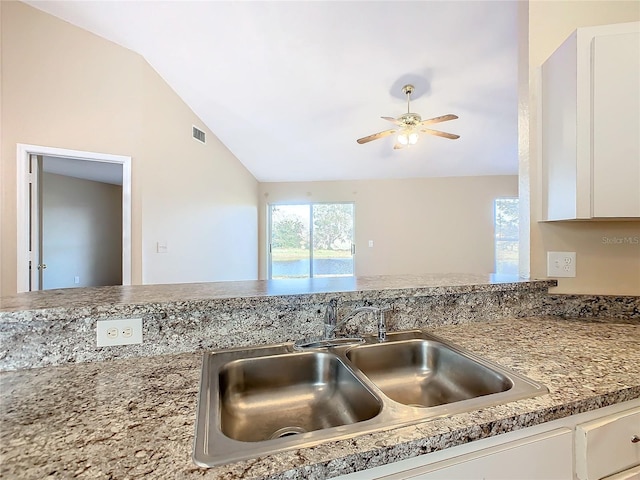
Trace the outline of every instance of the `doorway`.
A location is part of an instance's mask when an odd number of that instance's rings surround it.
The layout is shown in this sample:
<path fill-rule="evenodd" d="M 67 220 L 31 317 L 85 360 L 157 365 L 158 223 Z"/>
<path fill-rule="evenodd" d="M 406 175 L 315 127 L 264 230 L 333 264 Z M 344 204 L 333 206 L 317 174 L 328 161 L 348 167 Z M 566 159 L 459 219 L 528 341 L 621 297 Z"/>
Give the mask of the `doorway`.
<path fill-rule="evenodd" d="M 27 145 L 18 145 L 18 229 L 17 292 L 45 289 L 105 285 L 131 285 L 131 157 Z"/>

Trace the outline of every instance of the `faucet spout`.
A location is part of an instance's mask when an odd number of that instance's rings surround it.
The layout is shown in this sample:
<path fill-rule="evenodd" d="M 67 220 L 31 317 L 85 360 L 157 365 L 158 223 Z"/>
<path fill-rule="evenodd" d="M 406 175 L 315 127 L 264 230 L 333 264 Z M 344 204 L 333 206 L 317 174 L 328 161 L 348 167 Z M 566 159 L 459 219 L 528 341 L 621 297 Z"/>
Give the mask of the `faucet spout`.
<path fill-rule="evenodd" d="M 382 342 L 386 341 L 386 325 L 384 315 L 384 310 L 381 308 L 370 306 L 359 307 L 353 310 L 345 316 L 342 320 L 338 322 L 337 317 L 337 299 L 331 299 L 325 311 L 324 324 L 324 339 L 335 339 L 335 331 L 337 330 L 347 322 L 360 314 L 368 312 L 373 313 L 377 316 L 378 342 Z"/>

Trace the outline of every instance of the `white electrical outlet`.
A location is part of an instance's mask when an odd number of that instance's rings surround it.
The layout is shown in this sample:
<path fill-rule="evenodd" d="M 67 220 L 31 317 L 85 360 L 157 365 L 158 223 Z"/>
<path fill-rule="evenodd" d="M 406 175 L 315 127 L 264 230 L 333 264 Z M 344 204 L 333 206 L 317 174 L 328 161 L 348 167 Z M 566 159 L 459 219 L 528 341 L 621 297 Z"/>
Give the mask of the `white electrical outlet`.
<path fill-rule="evenodd" d="M 129 319 L 105 320 L 98 320 L 96 329 L 97 333 L 97 347 L 138 344 L 142 344 L 142 318 L 131 318 Z"/>
<path fill-rule="evenodd" d="M 550 277 L 576 277 L 576 252 L 547 252 L 547 275 Z"/>

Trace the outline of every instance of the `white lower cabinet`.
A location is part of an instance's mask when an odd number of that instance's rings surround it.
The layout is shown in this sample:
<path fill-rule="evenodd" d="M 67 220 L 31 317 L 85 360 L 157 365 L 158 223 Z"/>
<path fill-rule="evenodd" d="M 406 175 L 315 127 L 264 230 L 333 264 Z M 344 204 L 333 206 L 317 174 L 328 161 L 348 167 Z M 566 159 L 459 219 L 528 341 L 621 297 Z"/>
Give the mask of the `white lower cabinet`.
<path fill-rule="evenodd" d="M 484 449 L 447 460 L 382 477 L 389 480 L 412 479 L 428 480 L 461 479 L 511 480 L 517 479 L 538 480 L 564 480 L 572 478 L 572 430 L 564 428 L 501 445 Z"/>
<path fill-rule="evenodd" d="M 640 420 L 640 399 L 638 399 L 540 425 L 405 460 L 338 477 L 339 480 L 480 480 L 601 480 L 607 475 L 616 474 L 606 480 L 640 480 L 640 470 L 636 471 L 634 463 L 640 467 L 640 443 L 631 443 L 633 435 L 640 435 Z M 588 450 L 581 446 L 586 443 L 577 439 L 586 428 L 590 433 L 582 437 L 591 439 Z M 583 476 L 586 467 L 580 462 L 589 459 L 589 476 Z"/>
<path fill-rule="evenodd" d="M 640 465 L 640 407 L 638 407 L 581 424 L 576 427 L 575 447 L 576 455 L 576 473 L 579 480 L 598 480 L 609 475 L 629 470 L 636 466 Z"/>

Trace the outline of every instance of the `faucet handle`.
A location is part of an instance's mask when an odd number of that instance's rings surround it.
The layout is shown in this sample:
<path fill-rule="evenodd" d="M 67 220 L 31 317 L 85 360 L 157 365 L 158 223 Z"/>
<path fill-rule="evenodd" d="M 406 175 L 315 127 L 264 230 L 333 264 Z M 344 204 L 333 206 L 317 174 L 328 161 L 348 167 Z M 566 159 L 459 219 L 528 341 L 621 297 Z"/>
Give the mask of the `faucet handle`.
<path fill-rule="evenodd" d="M 337 309 L 338 301 L 335 297 L 329 300 L 325 309 L 324 318 L 325 324 L 330 324 L 332 325 L 336 323 L 337 319 Z"/>
<path fill-rule="evenodd" d="M 328 303 L 325 310 L 324 317 L 324 331 L 323 338 L 326 339 L 335 338 L 335 331 L 337 323 L 337 310 L 338 300 L 335 298 L 331 298 Z"/>
<path fill-rule="evenodd" d="M 387 340 L 386 329 L 386 323 L 384 313 L 392 308 L 380 308 L 377 313 L 377 319 L 378 323 L 377 327 L 378 331 L 378 342 L 384 342 Z"/>

